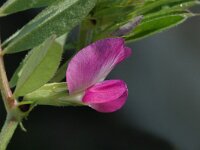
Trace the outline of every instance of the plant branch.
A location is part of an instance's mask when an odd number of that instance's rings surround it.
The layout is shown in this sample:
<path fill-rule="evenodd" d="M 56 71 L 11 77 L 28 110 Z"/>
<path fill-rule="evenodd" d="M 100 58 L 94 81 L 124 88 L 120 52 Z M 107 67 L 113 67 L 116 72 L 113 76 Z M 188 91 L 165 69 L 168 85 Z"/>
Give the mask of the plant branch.
<path fill-rule="evenodd" d="M 17 126 L 20 120 L 20 117 L 18 111 L 16 111 L 17 105 L 18 104 L 16 100 L 14 98 L 11 90 L 9 86 L 9 84 L 6 73 L 4 65 L 3 53 L 1 47 L 1 41 L 0 44 L 0 86 L 2 98 L 7 112 L 7 115 L 6 120 L 1 131 L 0 136 L 0 150 L 5 150 L 9 142 L 12 137 Z"/>
<path fill-rule="evenodd" d="M 4 104 L 6 108 L 7 112 L 14 106 L 15 106 L 16 101 L 13 97 L 12 92 L 10 89 L 9 84 L 6 73 L 4 65 L 3 52 L 2 54 L 1 44 L 0 46 L 0 87 L 4 103 Z"/>
<path fill-rule="evenodd" d="M 9 143 L 10 139 L 11 139 L 18 124 L 18 121 L 13 119 L 8 116 L 7 117 L 7 118 L 1 131 L 0 136 L 0 150 L 6 150 L 6 148 Z"/>

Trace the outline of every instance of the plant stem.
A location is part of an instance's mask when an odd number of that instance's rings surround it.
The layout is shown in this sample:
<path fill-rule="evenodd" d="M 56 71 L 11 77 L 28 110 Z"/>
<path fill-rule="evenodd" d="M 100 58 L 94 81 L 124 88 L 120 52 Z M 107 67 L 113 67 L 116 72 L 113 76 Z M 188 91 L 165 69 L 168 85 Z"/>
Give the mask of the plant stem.
<path fill-rule="evenodd" d="M 0 134 L 0 150 L 5 150 L 9 142 L 12 137 L 15 130 L 20 120 L 18 114 L 14 113 L 13 113 L 17 106 L 17 100 L 14 99 L 12 92 L 9 86 L 9 84 L 6 73 L 4 65 L 3 52 L 2 54 L 1 43 L 0 41 L 0 86 L 2 98 L 7 112 L 7 117 Z"/>
<path fill-rule="evenodd" d="M 8 113 L 10 109 L 14 106 L 16 101 L 13 97 L 12 92 L 10 89 L 9 84 L 5 70 L 4 64 L 3 53 L 2 55 L 1 44 L 0 47 L 0 87 L 4 103 L 4 104 L 6 108 L 6 109 Z"/>
<path fill-rule="evenodd" d="M 18 124 L 18 121 L 14 120 L 13 120 L 9 117 L 8 116 L 4 124 L 0 134 L 0 150 L 6 150 L 6 148 L 9 142 L 13 135 L 16 128 Z"/>

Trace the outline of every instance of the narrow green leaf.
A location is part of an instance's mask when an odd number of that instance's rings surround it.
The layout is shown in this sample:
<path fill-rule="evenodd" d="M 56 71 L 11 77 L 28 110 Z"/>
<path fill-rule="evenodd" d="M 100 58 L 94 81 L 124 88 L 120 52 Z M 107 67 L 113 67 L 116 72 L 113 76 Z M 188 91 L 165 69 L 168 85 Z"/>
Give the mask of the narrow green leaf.
<path fill-rule="evenodd" d="M 50 6 L 44 10 L 30 22 L 21 29 L 15 36 L 15 38 L 11 38 L 11 40 L 6 42 L 8 44 L 5 48 L 5 44 L 3 45 L 4 47 L 4 53 L 14 53 L 22 51 L 27 50 L 36 46 L 43 42 L 44 40 L 53 34 L 60 36 L 71 31 L 72 27 L 73 28 L 81 22 L 81 20 L 85 18 L 90 11 L 95 5 L 96 0 L 62 0 L 55 4 Z"/>
<path fill-rule="evenodd" d="M 93 30 L 92 41 L 93 41 L 111 36 L 113 32 L 114 32 L 126 24 L 132 22 L 133 19 L 137 17 L 142 15 L 144 17 L 141 23 L 142 24 L 143 24 L 148 21 L 149 22 L 153 21 L 151 22 L 157 21 L 159 24 L 158 20 L 162 17 L 166 17 L 175 15 L 193 15 L 195 14 L 189 13 L 188 9 L 193 6 L 199 4 L 199 0 L 129 0 L 125 1 L 111 0 L 105 1 L 107 0 L 99 0 L 97 4 L 92 12 L 93 12 L 89 21 L 94 20 L 96 24 L 92 28 L 85 24 L 86 28 L 82 34 L 88 33 L 91 29 Z M 187 18 L 181 17 L 182 19 L 178 21 L 173 20 L 169 21 L 169 25 L 167 26 L 166 24 L 167 20 L 165 20 L 165 24 L 166 26 L 162 28 L 160 27 L 158 28 L 158 32 L 163 31 L 178 24 L 183 22 Z M 144 36 L 144 35 L 137 39 L 141 39 L 148 36 L 153 35 L 153 33 L 157 33 L 155 29 L 148 33 L 152 33 L 150 34 Z M 129 37 L 131 36 L 135 33 L 133 31 L 127 36 Z M 154 20 L 153 19 L 159 19 L 157 20 L 152 21 Z"/>
<path fill-rule="evenodd" d="M 194 5 L 200 4 L 198 0 L 147 0 L 138 2 L 134 4 L 133 0 L 128 1 L 133 2 L 128 5 L 121 5 L 119 1 L 114 6 L 110 5 L 106 5 L 107 1 L 103 0 L 98 3 L 94 10 L 94 14 L 92 19 L 97 22 L 96 26 L 94 29 L 93 41 L 107 37 L 112 34 L 114 30 L 115 31 L 125 24 L 130 23 L 133 19 L 140 15 L 144 16 L 143 20 L 137 28 L 126 36 L 126 40 L 138 40 L 143 38 L 165 30 L 181 23 L 185 20 L 191 16 L 196 16 L 187 10 Z M 108 13 L 112 11 L 116 13 Z M 107 16 L 104 12 L 108 12 Z M 106 11 L 98 9 L 101 8 Z M 155 24 L 155 26 L 153 25 L 150 24 Z M 166 19 L 169 18 L 169 20 Z M 108 0 L 111 1 L 113 0 Z"/>
<path fill-rule="evenodd" d="M 28 3 L 27 0 L 7 0 L 2 6 L 0 9 L 0 16 L 4 16 L 15 13 L 21 11 L 26 10 L 32 8 L 43 7 L 49 5 L 53 2 L 58 1 L 59 0 L 28 0 Z"/>
<path fill-rule="evenodd" d="M 46 83 L 52 78 L 56 71 L 59 65 L 61 58 L 63 50 L 61 45 L 56 42 L 54 37 L 50 37 L 52 38 L 47 39 L 44 43 L 33 49 L 32 52 L 24 65 L 15 90 L 14 94 L 17 98 L 17 96 L 22 96 L 35 90 L 40 87 Z"/>
<path fill-rule="evenodd" d="M 199 4 L 199 1 L 195 0 L 178 0 L 170 1 L 162 0 L 154 3 L 151 3 L 144 7 L 144 9 L 139 9 L 138 13 L 139 12 L 142 11 L 142 13 L 146 15 L 145 16 L 141 23 L 135 30 L 125 37 L 127 41 L 133 41 L 141 39 L 160 32 L 175 26 L 183 22 L 188 18 L 195 15 L 188 11 L 187 8 L 189 8 L 197 4 Z"/>
<path fill-rule="evenodd" d="M 143 18 L 143 22 L 147 21 L 151 19 L 153 19 L 164 16 L 172 15 L 176 15 L 193 14 L 186 9 L 189 8 L 197 4 L 199 4 L 199 1 L 193 0 L 188 0 L 184 2 L 183 1 L 185 0 L 177 0 L 175 1 L 179 1 L 181 2 L 174 3 L 169 7 L 170 6 L 165 7 L 163 6 L 164 8 L 154 12 L 146 14 L 144 20 Z"/>
<path fill-rule="evenodd" d="M 55 40 L 63 47 L 65 46 L 65 43 L 67 39 L 68 35 L 69 34 L 64 34 Z"/>
<path fill-rule="evenodd" d="M 51 80 L 51 82 L 58 82 L 62 81 L 65 77 L 68 63 L 68 61 L 66 62 L 59 68 L 54 76 Z"/>
<path fill-rule="evenodd" d="M 147 15 L 151 13 L 155 13 L 165 9 L 173 9 L 173 7 L 185 9 L 190 7 L 194 5 L 199 3 L 199 1 L 197 0 L 157 0 L 155 1 L 147 1 L 140 7 L 134 11 L 131 15 L 133 15 L 137 16 L 138 14 L 143 15 Z M 192 5 L 190 4 L 193 3 Z"/>
<path fill-rule="evenodd" d="M 186 15 L 169 15 L 167 16 L 160 17 L 150 20 L 151 21 L 146 21 L 142 23 L 132 32 L 126 36 L 125 37 L 126 41 L 130 42 L 131 41 L 139 40 L 140 39 L 151 35 L 162 31 L 177 25 L 181 23 L 187 19 L 189 17 Z"/>
<path fill-rule="evenodd" d="M 29 52 L 22 61 L 18 67 L 15 71 L 12 77 L 13 78 L 11 78 L 9 83 L 11 88 L 15 87 L 18 80 L 21 74 L 24 64 L 26 64 L 27 60 L 28 60 L 30 55 L 32 52 L 33 51 L 29 51 Z M 56 42 L 60 44 L 63 48 L 64 47 L 67 36 L 67 34 L 64 34 L 64 35 L 56 39 Z"/>
<path fill-rule="evenodd" d="M 22 69 L 24 65 L 26 62 L 28 56 L 29 56 L 31 55 L 27 55 L 24 60 L 23 60 L 15 71 L 11 79 L 10 80 L 9 84 L 11 88 L 15 87 L 20 75 L 22 71 Z M 32 52 L 31 50 L 30 52 Z"/>
<path fill-rule="evenodd" d="M 20 64 L 16 70 L 15 71 L 11 79 L 10 80 L 9 84 L 11 88 L 15 87 L 18 80 L 22 72 L 22 70 L 25 63 L 26 65 L 27 60 L 29 59 L 32 52 L 33 51 L 29 51 L 29 52 L 25 57 L 20 63 Z"/>

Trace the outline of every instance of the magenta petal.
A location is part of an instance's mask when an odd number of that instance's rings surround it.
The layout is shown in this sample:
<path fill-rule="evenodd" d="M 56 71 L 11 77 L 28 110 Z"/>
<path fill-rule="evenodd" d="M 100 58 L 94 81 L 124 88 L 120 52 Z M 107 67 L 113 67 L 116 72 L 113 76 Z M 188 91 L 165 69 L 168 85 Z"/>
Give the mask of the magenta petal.
<path fill-rule="evenodd" d="M 66 78 L 68 85 L 68 87 L 70 94 L 78 92 L 86 89 L 96 83 L 100 81 L 103 81 L 108 74 L 114 67 L 117 64 L 122 61 L 126 58 L 131 54 L 131 49 L 127 47 L 125 47 L 123 38 L 108 38 L 106 39 L 100 40 L 86 47 L 81 50 L 73 57 L 69 63 L 66 74 Z"/>
<path fill-rule="evenodd" d="M 105 80 L 107 81 L 100 82 L 91 87 L 87 89 L 83 98 L 82 101 L 87 104 L 94 109 L 100 112 L 113 112 L 121 108 L 124 104 L 128 96 L 128 90 L 125 82 L 121 80 Z"/>

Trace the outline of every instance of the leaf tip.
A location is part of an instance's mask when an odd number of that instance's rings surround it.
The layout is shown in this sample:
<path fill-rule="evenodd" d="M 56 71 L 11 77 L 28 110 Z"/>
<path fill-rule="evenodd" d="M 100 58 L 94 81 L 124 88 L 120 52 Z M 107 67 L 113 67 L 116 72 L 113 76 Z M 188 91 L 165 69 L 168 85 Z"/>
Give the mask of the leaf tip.
<path fill-rule="evenodd" d="M 0 8 L 0 17 L 3 17 L 7 15 L 8 14 L 5 14 Z"/>

